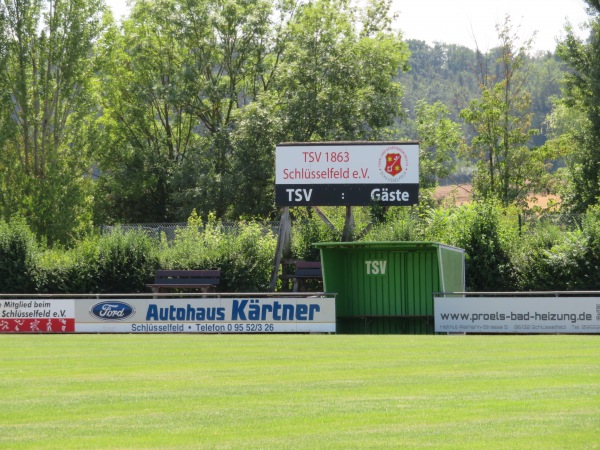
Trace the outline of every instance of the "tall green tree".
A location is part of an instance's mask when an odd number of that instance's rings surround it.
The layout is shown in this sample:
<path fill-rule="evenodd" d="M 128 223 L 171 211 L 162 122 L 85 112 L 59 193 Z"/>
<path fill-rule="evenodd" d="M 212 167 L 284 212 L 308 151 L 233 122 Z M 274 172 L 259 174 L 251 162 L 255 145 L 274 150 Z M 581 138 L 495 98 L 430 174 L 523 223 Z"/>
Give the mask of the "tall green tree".
<path fill-rule="evenodd" d="M 417 127 L 420 144 L 420 177 L 419 184 L 421 189 L 429 189 L 437 187 L 439 179 L 445 178 L 452 174 L 463 143 L 462 133 L 460 125 L 452 121 L 449 117 L 449 108 L 439 101 L 431 106 L 424 101 L 420 101 L 417 105 Z"/>
<path fill-rule="evenodd" d="M 395 118 L 402 115 L 401 103 L 402 87 L 394 78 L 400 71 L 407 70 L 408 48 L 399 35 L 391 30 L 390 1 L 376 1 L 368 3 L 362 19 L 346 0 L 318 0 L 302 5 L 290 24 L 287 42 L 281 68 L 275 81 L 278 98 L 279 113 L 285 116 L 287 139 L 294 141 L 370 139 L 382 138 L 386 128 L 393 124 Z"/>
<path fill-rule="evenodd" d="M 514 33 L 508 15 L 503 25 L 497 27 L 500 46 L 496 50 L 498 57 L 495 64 L 490 67 L 486 59 L 480 57 L 478 73 L 480 77 L 481 98 L 473 101 L 460 113 L 465 121 L 473 126 L 476 134 L 471 143 L 472 154 L 478 162 L 474 186 L 478 195 L 483 198 L 497 198 L 505 205 L 515 202 L 522 202 L 532 187 L 530 183 L 535 181 L 545 169 L 543 161 L 528 145 L 531 138 L 537 131 L 531 128 L 532 116 L 530 109 L 531 95 L 525 88 L 527 53 L 531 47 L 532 38 L 520 43 L 518 36 Z"/>
<path fill-rule="evenodd" d="M 0 6 L 0 216 L 23 215 L 33 230 L 50 241 L 68 242 L 77 231 L 82 231 L 90 225 L 91 213 L 91 156 L 97 142 L 95 119 L 98 113 L 97 103 L 95 43 L 102 31 L 104 6 L 101 0 L 1 0 Z"/>
<path fill-rule="evenodd" d="M 197 123 L 195 117 L 186 113 L 182 100 L 183 69 L 187 50 L 179 38 L 180 29 L 176 22 L 179 13 L 176 2 L 162 0 L 157 2 L 139 1 L 133 6 L 130 18 L 123 23 L 121 32 L 115 27 L 106 33 L 101 42 L 103 65 L 102 89 L 103 115 L 101 119 L 104 139 L 100 159 L 101 176 L 97 184 L 95 218 L 99 223 L 126 222 L 152 222 L 173 221 L 177 216 L 173 203 L 173 178 L 182 160 L 202 145 L 202 138 L 195 130 Z"/>
<path fill-rule="evenodd" d="M 567 26 L 565 39 L 560 43 L 557 49 L 558 54 L 566 62 L 570 69 L 564 80 L 564 97 L 562 101 L 563 106 L 584 113 L 586 119 L 582 127 L 572 129 L 571 137 L 576 143 L 576 150 L 567 156 L 569 185 L 564 200 L 566 206 L 575 212 L 583 212 L 591 205 L 597 204 L 600 193 L 600 2 L 593 0 L 586 0 L 589 6 L 588 11 L 591 16 L 588 25 L 590 33 L 586 43 L 576 36 L 571 26 Z"/>
<path fill-rule="evenodd" d="M 124 220 L 155 221 L 185 219 L 195 207 L 204 216 L 213 211 L 220 219 L 229 212 L 239 174 L 235 172 L 231 134 L 234 130 L 237 111 L 248 105 L 269 88 L 271 76 L 277 65 L 277 17 L 286 17 L 286 13 L 275 14 L 272 3 L 265 0 L 138 0 L 133 6 L 131 18 L 123 24 L 121 32 L 112 37 L 113 45 L 106 45 L 111 68 L 106 77 L 105 108 L 111 143 L 106 149 L 103 165 L 105 169 L 101 183 L 104 206 L 98 215 L 110 221 Z"/>
<path fill-rule="evenodd" d="M 236 119 L 239 112 L 271 88 L 271 79 L 278 66 L 281 49 L 280 35 L 283 24 L 289 19 L 290 13 L 284 3 L 265 0 L 184 0 L 182 7 L 182 20 L 179 25 L 183 31 L 181 37 L 190 51 L 184 76 L 184 103 L 187 111 L 198 120 L 200 133 L 207 138 L 207 145 L 187 161 L 191 168 L 200 168 L 203 177 L 202 184 L 181 185 L 182 197 L 197 204 L 200 210 L 216 212 L 217 218 L 227 217 L 239 212 L 234 205 L 239 189 L 241 176 L 249 176 L 250 161 L 242 165 L 241 172 L 232 138 L 237 126 Z"/>
<path fill-rule="evenodd" d="M 228 216 L 235 219 L 240 218 L 278 219 L 274 199 L 274 150 L 276 146 L 282 139 L 283 120 L 261 101 L 256 101 L 239 111 L 235 120 L 236 126 L 231 136 L 232 152 L 232 185 Z"/>

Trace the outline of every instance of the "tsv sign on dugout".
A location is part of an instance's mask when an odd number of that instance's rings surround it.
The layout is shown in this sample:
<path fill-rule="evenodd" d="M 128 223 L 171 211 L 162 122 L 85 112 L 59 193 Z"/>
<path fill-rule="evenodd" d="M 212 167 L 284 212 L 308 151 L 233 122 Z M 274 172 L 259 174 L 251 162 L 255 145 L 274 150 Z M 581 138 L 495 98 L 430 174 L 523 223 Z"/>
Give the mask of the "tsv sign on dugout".
<path fill-rule="evenodd" d="M 418 142 L 337 142 L 315 143 L 287 143 L 279 144 L 276 149 L 276 206 L 356 206 L 378 204 L 385 206 L 406 206 L 418 203 L 419 179 L 419 149 Z"/>

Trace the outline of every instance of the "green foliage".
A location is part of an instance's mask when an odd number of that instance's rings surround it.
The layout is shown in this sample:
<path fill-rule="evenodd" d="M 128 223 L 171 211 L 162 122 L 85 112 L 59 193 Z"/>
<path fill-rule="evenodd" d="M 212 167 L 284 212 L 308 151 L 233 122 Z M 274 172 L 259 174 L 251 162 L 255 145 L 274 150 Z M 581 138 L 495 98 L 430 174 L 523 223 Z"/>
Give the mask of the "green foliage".
<path fill-rule="evenodd" d="M 497 74 L 490 73 L 485 60 L 480 62 L 480 76 L 481 95 L 480 99 L 471 101 L 468 107 L 461 111 L 461 115 L 467 123 L 472 125 L 476 134 L 471 143 L 471 152 L 477 163 L 477 172 L 474 182 L 474 188 L 481 198 L 498 199 L 506 206 L 514 202 L 523 203 L 530 189 L 537 184 L 539 179 L 545 173 L 545 166 L 534 150 L 530 150 L 527 145 L 531 137 L 538 131 L 531 129 L 532 114 L 530 110 L 531 94 L 525 90 L 527 72 L 525 68 L 527 52 L 531 46 L 531 39 L 520 44 L 511 27 L 510 19 L 507 15 L 503 27 L 497 26 L 498 36 L 502 45 L 498 48 Z"/>
<path fill-rule="evenodd" d="M 580 264 L 585 253 L 585 245 L 580 232 L 567 232 L 551 225 L 541 225 L 532 230 L 521 239 L 519 248 L 515 248 L 513 259 L 518 290 L 568 290 L 579 289 L 581 285 L 581 275 L 586 276 L 582 271 Z"/>
<path fill-rule="evenodd" d="M 584 251 L 582 255 L 584 257 L 580 261 L 580 284 L 578 288 L 584 290 L 600 290 L 600 277 L 596 274 L 600 273 L 600 205 L 596 204 L 588 208 L 583 223 Z"/>
<path fill-rule="evenodd" d="M 408 137 L 422 140 L 422 188 L 451 172 L 455 164 L 472 164 L 456 159 L 459 111 L 480 94 L 478 75 L 472 72 L 479 54 L 465 47 L 439 43 L 430 47 L 422 41 L 404 41 L 395 27 L 391 0 L 370 0 L 357 6 L 345 0 L 300 2 L 257 0 L 135 0 L 129 18 L 116 25 L 100 0 L 0 1 L 0 216 L 6 219 L 19 212 L 35 233 L 49 242 L 68 246 L 92 231 L 93 224 L 182 221 L 196 208 L 205 221 L 210 212 L 227 219 L 276 218 L 272 192 L 273 150 L 278 141 L 371 140 Z M 522 85 L 532 91 L 533 106 L 538 115 L 547 113 L 551 97 L 559 94 L 555 78 L 564 69 L 554 54 L 523 58 L 520 53 L 509 63 L 533 62 L 532 78 Z M 566 55 L 580 80 L 569 88 L 570 102 L 588 112 L 594 96 L 592 48 L 568 42 Z M 565 193 L 570 204 L 592 204 L 595 167 L 593 153 L 580 153 L 569 159 L 570 190 Z M 517 158 L 498 161 L 498 168 L 504 164 L 513 178 L 532 183 L 545 169 L 549 159 L 516 143 L 521 138 L 516 130 L 511 136 Z M 491 98 L 476 105 L 497 114 L 496 95 L 490 81 L 487 86 Z M 517 200 L 525 184 L 515 182 L 502 192 Z M 580 147 L 594 149 L 593 134 L 586 128 L 577 138 L 590 140 Z M 486 54 L 487 59 L 507 56 L 496 49 Z M 480 177 L 482 192 L 494 182 Z M 490 73 L 501 70 L 503 62 L 494 64 Z M 512 39 L 503 28 L 501 36 Z M 415 120 L 404 125 L 407 116 Z"/>
<path fill-rule="evenodd" d="M 210 215 L 206 224 L 203 224 L 202 220 L 194 210 L 188 221 L 188 226 L 176 231 L 176 237 L 171 245 L 164 246 L 161 253 L 161 267 L 168 269 L 182 269 L 186 270 L 201 269 L 220 269 L 220 264 L 224 250 L 227 248 L 227 235 L 223 229 L 220 222 L 216 220 L 215 215 Z"/>
<path fill-rule="evenodd" d="M 108 235 L 87 237 L 72 248 L 41 249 L 23 219 L 10 222 L 0 221 L 0 292 L 56 293 L 147 292 L 145 284 L 151 281 L 157 268 L 178 269 L 220 269 L 222 273 L 222 290 L 228 292 L 263 292 L 268 291 L 276 244 L 276 236 L 259 223 L 240 223 L 236 228 L 226 227 L 212 215 L 206 223 L 194 212 L 189 220 L 189 226 L 178 230 L 176 240 L 159 242 L 142 233 L 118 231 Z M 472 291 L 539 290 L 600 290 L 600 207 L 591 208 L 584 217 L 581 230 L 569 229 L 543 221 L 528 221 L 520 226 L 517 208 L 504 208 L 493 202 L 477 202 L 467 206 L 424 210 L 417 216 L 418 209 L 394 208 L 389 212 L 386 222 L 374 226 L 362 239 L 369 241 L 433 241 L 466 249 L 466 287 Z M 293 214 L 291 258 L 318 261 L 320 254 L 313 244 L 317 242 L 339 241 L 341 232 L 334 231 L 317 216 L 304 208 L 295 208 Z M 327 212 L 335 229 L 342 226 L 344 219 L 341 208 L 329 208 Z M 367 216 L 366 209 L 357 214 L 361 227 Z"/>
<path fill-rule="evenodd" d="M 439 101 L 432 105 L 428 105 L 425 101 L 419 101 L 417 105 L 417 130 L 419 138 L 419 159 L 420 169 L 419 186 L 421 190 L 437 186 L 439 179 L 448 177 L 452 172 L 462 144 L 462 136 L 460 125 L 452 121 L 449 117 L 449 109 Z"/>
<path fill-rule="evenodd" d="M 501 230 L 499 224 L 499 211 L 497 205 L 490 202 L 473 204 L 463 219 L 466 223 L 462 236 L 458 239 L 457 246 L 465 249 L 466 255 L 466 282 L 468 290 L 477 291 L 499 291 L 512 290 L 514 286 L 513 271 L 506 243 L 501 237 Z"/>
<path fill-rule="evenodd" d="M 34 291 L 36 266 L 39 253 L 39 249 L 35 237 L 28 227 L 23 219 L 13 219 L 9 223 L 0 218 L 0 292 L 5 293 L 30 293 Z"/>
<path fill-rule="evenodd" d="M 223 255 L 221 264 L 223 280 L 223 289 L 232 292 L 266 292 L 269 288 L 271 274 L 273 270 L 273 262 L 276 245 L 276 239 L 272 232 L 265 232 L 259 224 L 249 223 L 243 225 L 240 231 L 232 237 L 227 253 Z"/>
<path fill-rule="evenodd" d="M 271 73 L 279 58 L 274 47 L 278 37 L 269 19 L 274 6 L 266 0 L 245 0 L 221 2 L 176 0 L 156 2 L 140 1 L 134 4 L 130 18 L 124 22 L 120 32 L 107 33 L 102 46 L 106 69 L 102 88 L 105 92 L 103 122 L 106 142 L 102 150 L 101 166 L 104 170 L 99 185 L 96 218 L 104 223 L 125 222 L 171 221 L 185 219 L 195 207 L 206 217 L 211 210 L 220 218 L 228 214 L 245 214 L 249 211 L 234 210 L 240 174 L 249 174 L 247 166 L 240 172 L 246 161 L 237 159 L 231 140 L 237 113 L 266 90 Z M 271 205 L 256 194 L 252 203 L 247 203 L 250 214 L 264 213 Z M 247 136 L 242 146 L 254 145 Z M 242 150 L 240 157 L 251 156 Z M 266 181 L 260 178 L 258 187 Z"/>
<path fill-rule="evenodd" d="M 425 228 L 423 232 L 423 239 L 425 239 L 450 245 L 457 246 L 462 237 L 466 235 L 466 228 L 469 223 L 467 219 L 470 215 L 472 206 L 459 206 L 461 207 L 441 208 L 433 208 L 424 212 L 422 219 L 425 223 Z"/>
<path fill-rule="evenodd" d="M 241 110 L 236 118 L 238 127 L 232 132 L 233 157 L 231 186 L 232 186 L 229 216 L 235 218 L 261 217 L 266 218 L 275 218 L 276 214 L 274 206 L 274 173 L 273 168 L 275 164 L 274 151 L 281 135 L 282 122 L 279 117 L 271 113 L 269 105 L 265 105 L 262 101 L 257 101 Z"/>
<path fill-rule="evenodd" d="M 98 143 L 95 121 L 99 111 L 97 106 L 100 93 L 94 89 L 97 69 L 93 46 L 103 31 L 102 15 L 104 7 L 100 0 L 59 0 L 50 2 L 34 1 L 23 2 L 8 0 L 0 3 L 0 104 L 0 207 L 0 216 L 6 219 L 14 214 L 22 215 L 35 233 L 51 242 L 69 243 L 89 231 L 91 215 L 91 186 L 89 175 L 93 154 Z"/>
<path fill-rule="evenodd" d="M 585 42 L 576 36 L 571 26 L 567 27 L 565 39 L 558 46 L 557 53 L 567 64 L 571 70 L 565 77 L 564 86 L 565 95 L 562 101 L 563 105 L 575 111 L 575 118 L 583 113 L 585 120 L 583 124 L 579 121 L 580 126 L 572 128 L 572 136 L 577 144 L 567 159 L 569 190 L 569 196 L 565 199 L 567 207 L 572 211 L 580 213 L 584 212 L 588 206 L 597 204 L 600 193 L 600 37 L 600 17 L 597 12 L 589 21 L 588 25 L 590 33 L 589 40 Z"/>
<path fill-rule="evenodd" d="M 276 238 L 270 230 L 266 231 L 259 223 L 242 223 L 237 230 L 225 230 L 221 222 L 211 215 L 205 225 L 194 211 L 188 222 L 188 227 L 178 231 L 175 241 L 169 246 L 164 247 L 161 253 L 161 267 L 171 269 L 218 269 L 222 271 L 220 289 L 227 292 L 242 292 L 267 291 L 269 286 L 276 244 Z"/>
<path fill-rule="evenodd" d="M 510 247 L 518 232 L 518 221 L 516 217 L 510 215 L 510 211 L 504 209 L 494 202 L 476 202 L 470 205 L 448 209 L 441 209 L 430 210 L 425 217 L 426 225 L 423 235 L 424 240 L 439 242 L 463 248 L 466 254 L 466 281 L 467 289 L 473 291 L 500 291 L 512 289 L 514 284 Z M 507 217 L 507 223 L 503 223 L 503 214 Z"/>
<path fill-rule="evenodd" d="M 359 20 L 355 10 L 344 0 L 321 0 L 300 5 L 299 13 L 290 22 L 286 46 L 279 76 L 274 82 L 280 105 L 279 113 L 286 119 L 286 133 L 289 141 L 301 141 L 368 139 L 377 138 L 400 114 L 401 85 L 393 79 L 399 72 L 407 69 L 408 49 L 399 36 L 387 31 L 386 21 L 373 20 L 373 8 L 366 18 L 367 26 L 361 35 L 358 30 Z M 379 8 L 373 2 L 372 6 L 381 13 L 388 2 L 379 2 Z"/>
<path fill-rule="evenodd" d="M 94 266 L 97 259 L 97 238 L 88 238 L 79 242 L 73 249 L 67 250 L 60 248 L 49 249 L 42 253 L 39 264 L 36 290 L 40 293 L 56 294 L 67 293 L 82 293 L 95 292 L 96 286 L 96 272 Z"/>
<path fill-rule="evenodd" d="M 125 232 L 118 230 L 107 235 L 103 235 L 98 240 L 97 258 L 95 266 L 95 272 L 96 292 L 106 293 L 115 292 L 147 292 L 146 284 L 152 280 L 158 265 L 158 260 L 155 241 L 143 233 L 137 232 Z"/>
<path fill-rule="evenodd" d="M 419 221 L 415 219 L 416 210 L 405 208 L 394 208 L 388 214 L 385 221 L 377 224 L 363 237 L 364 241 L 417 241 L 422 239 L 423 227 L 419 226 Z"/>
<path fill-rule="evenodd" d="M 320 260 L 320 251 L 312 245 L 318 242 L 332 242 L 340 240 L 341 232 L 333 230 L 326 225 L 321 218 L 314 214 L 311 209 L 297 208 L 293 210 L 294 221 L 292 228 L 291 254 L 292 258 L 313 261 Z M 340 230 L 343 225 L 343 219 L 338 218 L 337 222 Z M 329 209 L 330 212 L 335 210 Z"/>
<path fill-rule="evenodd" d="M 45 293 L 124 293 L 147 292 L 146 284 L 151 282 L 158 267 L 158 255 L 156 242 L 142 232 L 126 232 L 118 229 L 111 233 L 97 237 L 92 236 L 79 243 L 75 248 L 65 251 L 51 250 L 46 252 L 40 261 L 38 291 Z"/>
<path fill-rule="evenodd" d="M 98 153 L 101 175 L 96 187 L 95 219 L 97 223 L 142 222 L 175 220 L 175 213 L 172 209 L 173 179 L 177 167 L 189 152 L 196 151 L 201 145 L 199 136 L 191 130 L 197 125 L 192 116 L 186 113 L 181 103 L 182 67 L 185 51 L 178 36 L 179 29 L 175 20 L 175 2 L 141 2 L 134 4 L 131 17 L 123 23 L 121 32 L 114 25 L 102 37 L 99 47 L 103 75 L 101 84 L 103 113 L 99 120 L 102 130 L 102 142 Z"/>
<path fill-rule="evenodd" d="M 391 0 L 371 0 L 356 8 L 345 0 L 319 0 L 301 3 L 260 0 L 141 0 L 134 2 L 131 17 L 117 26 L 105 12 L 101 0 L 0 2 L 0 220 L 19 215 L 25 222 L 4 222 L 3 245 L 16 251 L 4 253 L 8 280 L 18 289 L 45 292 L 96 292 L 103 289 L 143 290 L 160 256 L 161 264 L 176 268 L 222 268 L 227 290 L 249 290 L 267 283 L 275 238 L 253 222 L 226 233 L 216 218 L 265 220 L 277 216 L 273 203 L 273 151 L 278 141 L 369 140 L 405 136 L 421 139 L 421 204 L 418 209 L 371 209 L 376 224 L 364 237 L 365 208 L 344 216 L 343 209 L 331 210 L 331 229 L 309 211 L 295 211 L 292 245 L 294 258 L 318 259 L 313 242 L 353 238 L 380 240 L 434 240 L 467 248 L 470 287 L 504 289 L 515 283 L 521 288 L 596 288 L 600 248 L 595 204 L 600 196 L 599 168 L 600 128 L 600 18 L 594 14 L 589 24 L 590 38 L 583 42 L 569 29 L 557 52 L 568 65 L 564 97 L 546 120 L 552 140 L 543 145 L 544 135 L 535 140 L 532 128 L 539 128 L 558 92 L 557 78 L 566 70 L 555 54 L 529 56 L 530 39 L 520 43 L 508 20 L 498 30 L 501 45 L 484 55 L 461 46 L 404 41 L 394 29 Z M 582 232 L 559 233 L 553 227 L 524 230 L 522 238 L 516 235 L 514 211 L 488 203 L 440 211 L 424 198 L 438 178 L 456 176 L 456 166 L 479 165 L 475 180 L 478 196 L 523 205 L 527 191 L 544 189 L 559 193 L 569 209 L 587 214 Z M 172 246 L 125 234 L 86 239 L 95 223 L 170 221 L 186 219 L 196 207 L 207 226 L 195 215 L 196 228 L 181 230 Z M 55 247 L 39 253 L 29 230 Z M 471 160 L 461 159 L 458 153 L 462 140 L 471 142 Z M 459 113 L 474 130 L 459 132 Z M 550 174 L 563 157 L 567 166 Z M 600 10 L 597 1 L 588 0 L 592 12 Z M 406 113 L 413 121 L 402 125 Z"/>
<path fill-rule="evenodd" d="M 600 230 L 600 208 L 592 207 L 584 217 L 583 221 L 582 230 L 566 230 L 554 225 L 544 223 L 526 231 L 518 246 L 514 246 L 512 259 L 514 264 L 517 279 L 518 288 L 524 290 L 600 290 L 600 280 L 597 275 L 600 264 L 600 247 L 598 238 Z"/>

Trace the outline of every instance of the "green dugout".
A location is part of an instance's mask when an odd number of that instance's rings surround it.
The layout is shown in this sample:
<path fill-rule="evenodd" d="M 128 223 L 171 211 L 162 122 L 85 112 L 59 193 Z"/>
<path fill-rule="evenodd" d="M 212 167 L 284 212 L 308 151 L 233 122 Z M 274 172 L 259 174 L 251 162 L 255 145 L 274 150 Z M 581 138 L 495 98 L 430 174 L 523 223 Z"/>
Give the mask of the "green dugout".
<path fill-rule="evenodd" d="M 465 253 L 463 249 L 432 242 L 325 242 L 314 244 L 320 250 L 325 292 L 336 293 L 336 316 L 338 333 L 366 334 L 434 334 L 433 294 L 441 292 L 465 292 Z"/>

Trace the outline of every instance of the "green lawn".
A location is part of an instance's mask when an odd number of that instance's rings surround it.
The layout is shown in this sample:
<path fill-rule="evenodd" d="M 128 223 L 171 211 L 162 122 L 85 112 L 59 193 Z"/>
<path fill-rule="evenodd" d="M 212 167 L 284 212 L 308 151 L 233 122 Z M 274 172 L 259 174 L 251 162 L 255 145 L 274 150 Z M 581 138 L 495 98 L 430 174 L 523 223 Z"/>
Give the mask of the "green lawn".
<path fill-rule="evenodd" d="M 525 448 L 600 448 L 600 336 L 404 336 L 292 335 L 0 335 L 0 448 L 424 448 L 520 449 Z"/>

